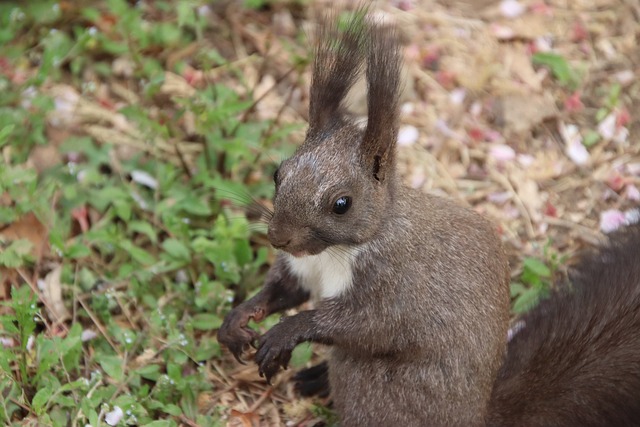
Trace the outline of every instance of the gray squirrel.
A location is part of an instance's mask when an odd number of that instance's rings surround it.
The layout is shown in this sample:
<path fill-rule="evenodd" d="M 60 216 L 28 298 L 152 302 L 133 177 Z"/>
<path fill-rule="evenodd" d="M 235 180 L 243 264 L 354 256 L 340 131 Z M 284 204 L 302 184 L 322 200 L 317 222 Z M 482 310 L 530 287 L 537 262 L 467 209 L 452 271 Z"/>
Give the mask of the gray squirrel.
<path fill-rule="evenodd" d="M 257 342 L 256 364 L 268 382 L 282 368 L 287 367 L 293 349 L 303 341 L 329 345 L 328 377 L 335 408 L 343 426 L 414 426 L 567 425 L 566 420 L 582 418 L 557 418 L 546 406 L 544 384 L 559 393 L 557 400 L 570 406 L 572 391 L 555 385 L 553 380 L 565 375 L 554 368 L 571 369 L 570 363 L 584 354 L 550 360 L 557 366 L 546 366 L 544 358 L 534 360 L 537 351 L 558 351 L 545 345 L 566 344 L 544 315 L 525 317 L 525 327 L 506 347 L 510 316 L 509 267 L 494 226 L 478 214 L 451 201 L 402 186 L 396 170 L 396 140 L 398 132 L 401 55 L 394 27 L 370 21 L 362 8 L 340 25 L 328 18 L 320 25 L 310 91 L 309 128 L 304 142 L 290 158 L 283 161 L 274 175 L 276 191 L 267 235 L 272 246 L 280 250 L 261 291 L 229 312 L 218 332 L 218 339 L 240 362 L 243 352 Z M 629 419 L 640 422 L 639 334 L 628 331 L 634 342 L 620 344 L 619 356 L 593 361 L 593 366 L 620 362 L 634 350 L 632 363 L 624 373 L 635 407 L 627 400 Z M 345 111 L 343 99 L 362 72 L 367 78 L 368 121 L 364 128 L 353 121 Z M 298 306 L 312 298 L 316 308 L 285 317 L 262 336 L 247 326 L 250 320 L 261 321 L 268 315 Z M 634 289 L 635 309 L 630 315 L 638 326 L 638 289 Z M 540 421 L 528 412 L 532 408 L 552 415 Z M 556 309 L 558 316 L 569 318 L 575 314 Z M 635 287 L 640 273 L 635 260 Z M 538 325 L 549 337 L 538 337 Z M 595 416 L 609 414 L 593 408 Z M 621 396 L 612 388 L 609 397 Z M 573 326 L 588 328 L 577 320 Z M 590 382 L 591 392 L 600 385 Z M 575 407 L 582 398 L 573 396 Z M 576 371 L 573 380 L 584 373 Z"/>

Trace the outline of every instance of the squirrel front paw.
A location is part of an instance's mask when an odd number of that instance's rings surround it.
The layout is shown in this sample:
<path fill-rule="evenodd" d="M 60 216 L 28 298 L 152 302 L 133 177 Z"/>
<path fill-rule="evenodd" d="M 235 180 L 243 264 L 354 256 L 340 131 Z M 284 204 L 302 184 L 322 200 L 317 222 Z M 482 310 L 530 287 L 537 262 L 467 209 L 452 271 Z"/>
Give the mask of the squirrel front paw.
<path fill-rule="evenodd" d="M 267 383 L 271 384 L 271 380 L 278 372 L 280 368 L 286 369 L 290 360 L 291 356 L 293 350 L 299 342 L 298 338 L 288 323 L 290 318 L 283 318 L 280 322 L 273 327 L 259 339 L 255 360 L 259 367 L 259 373 L 266 379 Z"/>
<path fill-rule="evenodd" d="M 242 354 L 250 347 L 259 336 L 257 332 L 247 326 L 249 321 L 253 318 L 256 318 L 256 309 L 252 309 L 242 304 L 235 308 L 227 315 L 218 331 L 217 337 L 219 342 L 229 348 L 229 349 L 237 361 L 243 364 L 246 364 L 241 358 Z"/>

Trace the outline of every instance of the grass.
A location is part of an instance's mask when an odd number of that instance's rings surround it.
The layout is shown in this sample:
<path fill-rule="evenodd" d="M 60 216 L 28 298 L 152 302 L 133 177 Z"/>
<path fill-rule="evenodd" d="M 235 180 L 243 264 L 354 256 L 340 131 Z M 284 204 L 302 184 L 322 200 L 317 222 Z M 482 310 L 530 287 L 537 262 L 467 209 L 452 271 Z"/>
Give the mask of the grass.
<path fill-rule="evenodd" d="M 253 91 L 233 62 L 203 41 L 207 34 L 216 31 L 206 18 L 207 1 L 158 2 L 134 6 L 122 0 L 76 5 L 69 2 L 3 2 L 0 6 L 1 75 L 0 146 L 6 164 L 0 170 L 0 224 L 4 224 L 0 245 L 0 275 L 7 294 L 1 307 L 0 386 L 0 419 L 5 425 L 21 421 L 33 425 L 135 425 L 162 426 L 223 424 L 224 409 L 208 398 L 214 390 L 210 377 L 222 352 L 214 334 L 236 296 L 243 297 L 257 287 L 270 258 L 268 250 L 254 241 L 255 231 L 239 206 L 271 196 L 271 184 L 260 174 L 273 168 L 271 159 L 281 157 L 291 149 L 285 137 L 289 127 L 255 117 Z M 72 101 L 76 110 L 87 100 L 101 103 L 135 139 L 120 135 L 73 131 L 61 138 L 51 136 L 52 118 Z M 168 71 L 182 78 L 193 68 L 205 72 L 222 71 L 244 90 L 235 90 L 222 80 L 202 82 L 183 96 L 163 93 Z M 52 146 L 61 160 L 42 171 L 31 166 L 39 149 Z M 100 88 L 112 91 L 117 83 L 136 95 L 124 100 L 100 92 Z M 50 89 L 70 87 L 78 89 L 72 100 L 56 97 Z M 167 52 L 190 48 L 189 58 L 169 63 Z M 118 74 L 112 65 L 119 57 L 128 71 Z M 67 116 L 60 128 L 77 126 Z M 44 234 L 29 234 L 34 227 L 44 230 Z"/>

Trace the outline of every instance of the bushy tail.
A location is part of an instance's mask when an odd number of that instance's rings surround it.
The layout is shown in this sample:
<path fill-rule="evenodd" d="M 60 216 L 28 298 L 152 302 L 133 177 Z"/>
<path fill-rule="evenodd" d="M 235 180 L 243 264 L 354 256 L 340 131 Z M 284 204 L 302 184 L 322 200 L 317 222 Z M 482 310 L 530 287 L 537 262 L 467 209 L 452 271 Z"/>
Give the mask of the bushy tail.
<path fill-rule="evenodd" d="M 561 292 L 542 302 L 539 306 L 523 317 L 524 326 L 509 343 L 507 358 L 496 382 L 491 403 L 489 425 L 504 426 L 619 426 L 640 425 L 640 224 L 636 224 L 612 234 L 608 244 L 583 256 L 570 274 L 568 283 Z"/>

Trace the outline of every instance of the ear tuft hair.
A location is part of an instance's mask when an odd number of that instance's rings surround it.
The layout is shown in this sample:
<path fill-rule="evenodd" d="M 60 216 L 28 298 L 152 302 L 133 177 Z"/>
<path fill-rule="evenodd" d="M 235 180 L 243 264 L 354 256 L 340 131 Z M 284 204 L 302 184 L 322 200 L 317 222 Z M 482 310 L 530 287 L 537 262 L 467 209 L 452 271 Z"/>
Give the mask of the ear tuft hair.
<path fill-rule="evenodd" d="M 400 80 L 402 61 L 400 48 L 395 27 L 377 23 L 370 26 L 370 40 L 367 53 L 368 107 L 368 121 L 362 144 L 362 149 L 365 161 L 372 166 L 373 173 L 377 180 L 382 181 L 395 164 L 395 149 L 399 123 L 399 106 Z"/>
<path fill-rule="evenodd" d="M 341 118 L 342 102 L 363 70 L 368 36 L 368 27 L 364 21 L 368 10 L 365 6 L 356 10 L 347 20 L 340 20 L 333 14 L 324 18 L 319 25 L 312 75 L 310 92 L 309 133 L 323 132 L 337 124 Z"/>

